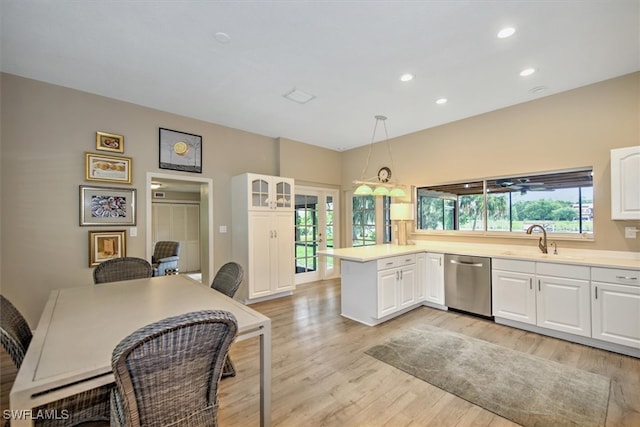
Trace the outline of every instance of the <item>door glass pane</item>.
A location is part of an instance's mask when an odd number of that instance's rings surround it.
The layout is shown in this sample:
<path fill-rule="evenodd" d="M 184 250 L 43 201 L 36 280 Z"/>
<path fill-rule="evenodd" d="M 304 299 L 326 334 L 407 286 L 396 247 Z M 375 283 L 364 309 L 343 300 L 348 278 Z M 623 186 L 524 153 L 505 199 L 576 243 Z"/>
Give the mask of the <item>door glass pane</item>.
<path fill-rule="evenodd" d="M 334 248 L 334 204 L 332 196 L 326 196 L 325 217 L 325 236 L 326 248 Z M 327 263 L 327 269 L 333 269 L 334 265 L 334 257 L 326 257 Z"/>
<path fill-rule="evenodd" d="M 295 199 L 295 263 L 296 273 L 303 273 L 317 270 L 318 266 L 318 257 L 317 253 L 319 236 L 318 233 L 318 196 L 296 194 Z"/>

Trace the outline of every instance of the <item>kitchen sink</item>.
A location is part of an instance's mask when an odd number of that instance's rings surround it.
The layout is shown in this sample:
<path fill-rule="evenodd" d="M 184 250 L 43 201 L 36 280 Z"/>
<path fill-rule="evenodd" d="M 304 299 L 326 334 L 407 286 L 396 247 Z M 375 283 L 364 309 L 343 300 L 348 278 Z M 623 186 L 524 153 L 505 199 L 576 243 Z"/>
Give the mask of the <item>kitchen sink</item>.
<path fill-rule="evenodd" d="M 569 255 L 544 254 L 540 253 L 533 254 L 528 252 L 520 252 L 507 250 L 500 253 L 503 255 L 508 255 L 520 257 L 524 258 L 537 259 L 563 260 L 584 260 L 584 257 L 573 256 Z"/>

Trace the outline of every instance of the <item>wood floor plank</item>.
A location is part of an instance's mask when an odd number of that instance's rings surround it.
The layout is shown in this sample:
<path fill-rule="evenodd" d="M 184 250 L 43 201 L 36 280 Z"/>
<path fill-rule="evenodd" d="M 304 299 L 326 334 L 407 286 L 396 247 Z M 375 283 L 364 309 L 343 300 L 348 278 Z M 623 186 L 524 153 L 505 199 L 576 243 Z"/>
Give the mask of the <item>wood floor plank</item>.
<path fill-rule="evenodd" d="M 361 427 L 470 426 L 513 427 L 517 425 L 509 421 L 364 354 L 367 349 L 388 339 L 409 326 L 427 324 L 488 341 L 501 346 L 609 377 L 612 381 L 606 427 L 640 426 L 640 359 L 633 358 L 508 327 L 468 315 L 422 307 L 376 327 L 368 327 L 340 316 L 340 280 L 330 280 L 298 286 L 293 296 L 255 304 L 250 307 L 272 318 L 272 394 L 272 426 L 277 427 L 320 426 Z M 243 426 L 259 425 L 259 385 L 258 340 L 252 339 L 232 344 L 231 354 L 238 376 L 225 379 L 221 382 L 219 421 L 221 426 Z M 2 373 L 1 408 L 8 409 L 8 393 L 15 374 L 8 356 L 2 353 Z"/>

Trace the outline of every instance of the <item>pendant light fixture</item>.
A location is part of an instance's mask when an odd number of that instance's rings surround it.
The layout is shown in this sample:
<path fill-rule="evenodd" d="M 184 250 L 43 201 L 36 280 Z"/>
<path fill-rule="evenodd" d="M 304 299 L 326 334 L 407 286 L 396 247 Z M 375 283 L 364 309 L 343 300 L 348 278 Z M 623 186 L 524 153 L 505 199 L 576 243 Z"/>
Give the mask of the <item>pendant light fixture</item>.
<path fill-rule="evenodd" d="M 394 183 L 391 178 L 391 170 L 387 167 L 382 167 L 378 172 L 378 177 L 366 178 L 366 174 L 368 169 L 377 128 L 379 123 L 382 122 L 385 134 L 385 140 L 388 150 L 391 168 L 395 171 L 386 125 L 386 121 L 387 117 L 382 115 L 373 116 L 376 120 L 367 157 L 366 162 L 361 174 L 361 179 L 352 182 L 357 186 L 354 192 L 355 195 L 367 195 L 397 197 L 405 197 L 406 193 L 402 187 Z"/>

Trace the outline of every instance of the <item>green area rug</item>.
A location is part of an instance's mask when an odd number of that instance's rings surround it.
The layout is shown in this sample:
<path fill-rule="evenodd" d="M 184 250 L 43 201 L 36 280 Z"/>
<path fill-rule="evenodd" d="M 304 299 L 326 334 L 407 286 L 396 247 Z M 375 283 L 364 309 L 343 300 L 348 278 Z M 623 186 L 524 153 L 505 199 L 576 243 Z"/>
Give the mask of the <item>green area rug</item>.
<path fill-rule="evenodd" d="M 377 345 L 367 350 L 367 354 L 472 403 L 523 426 L 604 426 L 608 407 L 610 380 L 606 377 L 496 345 L 491 343 L 428 325 L 423 325 L 409 330 L 381 345 Z"/>

